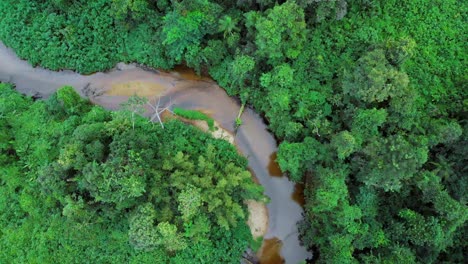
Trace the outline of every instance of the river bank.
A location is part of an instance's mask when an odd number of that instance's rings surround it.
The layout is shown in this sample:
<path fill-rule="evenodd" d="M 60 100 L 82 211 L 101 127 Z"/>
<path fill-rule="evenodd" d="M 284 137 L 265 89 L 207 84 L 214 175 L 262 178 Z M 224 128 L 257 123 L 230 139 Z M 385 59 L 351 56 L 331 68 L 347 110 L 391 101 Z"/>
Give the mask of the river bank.
<path fill-rule="evenodd" d="M 172 103 L 177 106 L 188 109 L 205 109 L 211 112 L 214 119 L 230 133 L 234 135 L 234 123 L 240 107 L 237 101 L 229 97 L 214 81 L 192 77 L 190 73 L 169 73 L 143 69 L 133 66 L 121 65 L 120 69 L 115 69 L 109 72 L 84 76 L 70 71 L 54 72 L 39 68 L 34 68 L 26 62 L 21 60 L 9 49 L 0 43 L 0 81 L 14 83 L 18 91 L 28 95 L 39 97 L 47 97 L 57 89 L 65 85 L 71 85 L 83 96 L 88 97 L 93 103 L 98 104 L 110 110 L 115 110 L 133 94 L 147 97 L 154 100 L 161 95 L 161 107 L 165 107 Z M 280 254 L 286 263 L 296 263 L 312 256 L 300 243 L 296 224 L 302 217 L 302 208 L 292 197 L 296 186 L 285 177 L 272 177 L 268 169 L 271 162 L 270 157 L 277 151 L 277 145 L 273 136 L 268 132 L 267 127 L 260 116 L 251 109 L 247 108 L 242 115 L 243 124 L 237 131 L 234 137 L 234 143 L 248 160 L 249 166 L 257 178 L 259 183 L 265 188 L 265 194 L 272 199 L 267 206 L 269 222 L 268 229 L 264 236 L 265 240 L 276 238 L 281 241 Z"/>

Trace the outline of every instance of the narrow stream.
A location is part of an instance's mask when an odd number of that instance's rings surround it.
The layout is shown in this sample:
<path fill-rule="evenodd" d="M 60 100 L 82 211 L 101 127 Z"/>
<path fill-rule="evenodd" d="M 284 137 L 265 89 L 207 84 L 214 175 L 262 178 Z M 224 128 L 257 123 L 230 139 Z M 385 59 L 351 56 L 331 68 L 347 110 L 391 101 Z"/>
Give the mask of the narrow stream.
<path fill-rule="evenodd" d="M 106 73 L 98 73 L 86 76 L 70 71 L 56 72 L 34 67 L 19 58 L 0 42 L 0 81 L 14 83 L 17 90 L 27 95 L 45 98 L 64 85 L 71 85 L 83 96 L 89 97 L 92 102 L 111 110 L 118 109 L 120 104 L 128 99 L 131 95 L 136 94 L 153 99 L 158 96 L 163 96 L 160 102 L 162 106 L 170 104 L 189 109 L 202 109 L 209 112 L 214 119 L 230 132 L 234 132 L 233 125 L 240 107 L 238 102 L 228 96 L 213 80 L 198 77 L 189 71 L 179 72 L 160 72 L 156 70 L 144 70 L 135 66 L 119 64 L 116 69 Z M 265 124 L 259 115 L 249 108 L 242 115 L 243 124 L 238 130 L 235 137 L 235 143 L 243 154 L 248 158 L 249 165 L 259 181 L 265 188 L 265 194 L 271 198 L 271 202 L 267 206 L 269 213 L 269 226 L 268 231 L 264 238 L 269 250 L 261 257 L 262 263 L 282 263 L 281 257 L 285 263 L 294 264 L 312 256 L 299 243 L 296 222 L 301 219 L 302 209 L 300 203 L 302 195 L 297 195 L 300 186 L 296 186 L 283 175 L 274 161 L 277 147 L 274 137 L 268 132 Z"/>

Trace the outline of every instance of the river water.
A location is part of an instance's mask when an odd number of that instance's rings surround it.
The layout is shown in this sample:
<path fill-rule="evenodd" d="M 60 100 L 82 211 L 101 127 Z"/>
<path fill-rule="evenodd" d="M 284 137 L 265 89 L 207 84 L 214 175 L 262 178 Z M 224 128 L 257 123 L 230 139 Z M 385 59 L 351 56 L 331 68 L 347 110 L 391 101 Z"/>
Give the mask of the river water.
<path fill-rule="evenodd" d="M 189 109 L 201 109 L 208 113 L 224 128 L 234 134 L 233 124 L 240 108 L 238 101 L 229 97 L 215 82 L 208 78 L 201 78 L 189 71 L 169 72 L 162 72 L 155 70 L 145 70 L 136 66 L 120 64 L 112 71 L 105 73 L 97 73 L 85 76 L 71 71 L 61 71 L 57 72 L 39 68 L 34 68 L 25 61 L 18 58 L 15 53 L 6 47 L 0 41 L 0 81 L 14 83 L 17 90 L 27 95 L 45 98 L 64 85 L 73 86 L 82 96 L 89 97 L 92 102 L 112 111 L 119 108 L 120 103 L 125 102 L 130 95 L 137 94 L 154 100 L 161 95 L 161 106 L 173 105 Z M 249 166 L 257 178 L 259 183 L 264 186 L 266 195 L 271 198 L 271 202 L 267 205 L 269 216 L 269 225 L 267 233 L 264 238 L 267 243 L 273 241 L 281 246 L 274 246 L 280 253 L 280 257 L 271 257 L 279 252 L 265 253 L 272 255 L 262 256 L 264 263 L 297 263 L 312 256 L 299 243 L 296 222 L 300 220 L 303 209 L 297 201 L 297 186 L 281 174 L 274 162 L 277 144 L 273 136 L 268 132 L 267 127 L 260 116 L 251 109 L 247 108 L 241 116 L 243 123 L 235 135 L 235 143 L 244 156 L 248 158 Z"/>

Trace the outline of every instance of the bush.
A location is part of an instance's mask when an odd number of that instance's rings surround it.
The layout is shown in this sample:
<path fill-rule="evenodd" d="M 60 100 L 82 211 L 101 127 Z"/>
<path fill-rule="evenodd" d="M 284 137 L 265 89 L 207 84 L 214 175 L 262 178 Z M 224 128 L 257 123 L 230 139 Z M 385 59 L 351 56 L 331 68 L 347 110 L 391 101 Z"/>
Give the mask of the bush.
<path fill-rule="evenodd" d="M 203 113 L 199 111 L 193 110 L 189 110 L 175 107 L 173 111 L 176 115 L 192 120 L 201 120 L 206 121 L 211 132 L 215 130 L 214 125 L 214 120 L 210 117 Z"/>

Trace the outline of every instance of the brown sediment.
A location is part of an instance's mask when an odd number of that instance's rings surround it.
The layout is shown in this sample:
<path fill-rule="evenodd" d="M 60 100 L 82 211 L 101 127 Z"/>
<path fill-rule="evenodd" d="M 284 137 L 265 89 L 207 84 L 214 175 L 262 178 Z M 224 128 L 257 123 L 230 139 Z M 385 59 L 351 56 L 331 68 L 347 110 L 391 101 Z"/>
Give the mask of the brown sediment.
<path fill-rule="evenodd" d="M 161 113 L 160 116 L 163 122 L 164 122 L 174 119 L 178 119 L 184 122 L 186 121 L 181 118 L 177 116 L 176 116 L 170 112 L 169 111 L 165 111 Z"/>
<path fill-rule="evenodd" d="M 268 166 L 268 171 L 270 175 L 270 176 L 283 177 L 283 174 L 276 160 L 277 158 L 277 152 L 273 152 L 269 157 L 270 160 Z"/>
<path fill-rule="evenodd" d="M 173 75 L 173 76 L 181 78 L 185 80 L 200 81 L 212 81 L 212 79 L 206 76 L 201 76 L 197 75 L 195 71 L 192 69 L 184 65 L 177 65 L 179 66 L 175 66 L 170 72 L 167 72 Z"/>
<path fill-rule="evenodd" d="M 152 97 L 160 95 L 165 92 L 167 87 L 163 85 L 156 83 L 140 81 L 131 81 L 131 82 L 112 84 L 110 89 L 105 94 L 109 95 L 128 96 L 137 95 L 141 97 Z"/>
<path fill-rule="evenodd" d="M 302 184 L 296 183 L 294 187 L 294 191 L 291 197 L 295 201 L 302 207 L 304 207 L 305 202 L 304 191 L 304 185 Z"/>
<path fill-rule="evenodd" d="M 259 258 L 260 264 L 281 264 L 285 263 L 284 259 L 281 257 L 280 253 L 282 246 L 282 242 L 278 238 L 274 237 L 273 238 L 264 240 L 262 246 L 257 255 Z"/>

